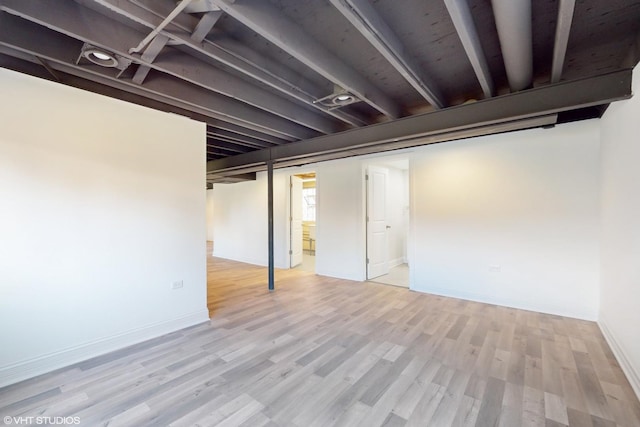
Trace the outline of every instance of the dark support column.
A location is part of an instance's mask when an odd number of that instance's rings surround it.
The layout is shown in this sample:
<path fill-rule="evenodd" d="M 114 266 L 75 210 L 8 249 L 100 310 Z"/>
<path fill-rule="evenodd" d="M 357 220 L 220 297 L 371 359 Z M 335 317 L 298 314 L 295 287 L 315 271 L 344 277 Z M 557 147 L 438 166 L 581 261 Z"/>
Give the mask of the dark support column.
<path fill-rule="evenodd" d="M 269 291 L 274 291 L 274 224 L 273 201 L 273 161 L 270 159 L 267 163 L 268 189 L 268 266 L 268 287 Z"/>

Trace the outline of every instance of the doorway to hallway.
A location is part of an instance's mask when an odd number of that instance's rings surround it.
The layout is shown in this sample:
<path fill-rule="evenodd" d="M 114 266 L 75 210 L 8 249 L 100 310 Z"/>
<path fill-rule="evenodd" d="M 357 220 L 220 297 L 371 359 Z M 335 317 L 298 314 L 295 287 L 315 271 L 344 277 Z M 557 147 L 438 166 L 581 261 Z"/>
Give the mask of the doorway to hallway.
<path fill-rule="evenodd" d="M 365 176 L 366 222 L 366 268 L 367 280 L 396 286 L 409 287 L 409 267 L 407 251 L 408 246 L 409 214 L 409 164 L 408 159 L 394 157 L 376 159 L 367 166 Z"/>
<path fill-rule="evenodd" d="M 290 267 L 309 272 L 315 272 L 315 259 L 317 238 L 316 229 L 316 176 L 315 171 L 301 174 L 291 175 L 290 180 L 290 259 Z"/>

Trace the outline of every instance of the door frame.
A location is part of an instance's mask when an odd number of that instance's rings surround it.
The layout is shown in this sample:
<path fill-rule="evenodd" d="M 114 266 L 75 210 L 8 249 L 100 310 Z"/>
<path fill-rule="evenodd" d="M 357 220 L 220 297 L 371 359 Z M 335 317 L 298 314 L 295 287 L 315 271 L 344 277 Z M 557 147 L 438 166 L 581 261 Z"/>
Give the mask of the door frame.
<path fill-rule="evenodd" d="M 288 252 L 289 260 L 289 268 L 294 268 L 301 264 L 304 258 L 302 218 L 302 201 L 303 197 L 302 193 L 303 189 L 303 182 L 301 178 L 295 175 L 289 175 L 289 200 L 294 201 L 294 178 L 300 180 L 300 192 L 299 199 L 300 205 L 297 207 L 300 211 L 300 242 L 298 242 L 300 246 L 300 262 L 294 264 L 294 255 L 293 251 L 294 245 L 294 207 L 293 203 L 289 203 L 288 228 L 289 226 L 289 248 Z"/>
<path fill-rule="evenodd" d="M 370 164 L 365 166 L 365 244 L 366 266 L 365 270 L 366 280 L 370 280 L 383 275 L 388 274 L 389 257 L 388 250 L 389 241 L 388 236 L 388 231 L 390 227 L 388 223 L 387 201 L 389 168 L 384 166 Z M 373 184 L 372 173 L 376 173 L 376 168 L 380 171 L 384 171 L 384 186 L 383 191 L 384 207 L 384 239 L 382 251 L 385 254 L 383 263 L 387 267 L 382 269 L 387 271 L 386 273 L 371 275 L 370 267 L 373 256 L 370 252 L 372 242 L 370 240 L 370 233 L 373 232 L 371 222 L 372 222 L 370 208 L 372 202 L 370 195 L 372 192 Z"/>
<path fill-rule="evenodd" d="M 287 268 L 291 269 L 291 259 L 290 255 L 291 247 L 291 224 L 290 220 L 291 204 L 290 177 L 303 174 L 314 173 L 316 176 L 316 207 L 318 204 L 318 176 L 316 168 L 304 168 L 287 169 L 286 180 L 286 189 L 285 193 L 286 195 L 285 220 L 286 228 L 285 226 L 286 233 L 285 238 L 286 242 L 285 249 L 285 259 L 288 259 Z M 318 223 L 317 208 L 316 208 L 316 227 Z M 316 247 L 315 255 L 318 256 L 317 245 Z"/>
<path fill-rule="evenodd" d="M 369 166 L 377 166 L 389 169 L 396 166 L 392 166 L 389 162 L 401 161 L 408 163 L 399 169 L 406 171 L 406 179 L 404 191 L 406 191 L 406 201 L 408 209 L 407 214 L 408 216 L 405 231 L 406 235 L 405 246 L 406 262 L 409 266 L 409 289 L 413 289 L 414 283 L 414 269 L 411 268 L 415 251 L 413 235 L 413 214 L 414 184 L 411 172 L 411 158 L 408 154 L 400 155 L 384 155 L 373 156 L 363 159 L 361 172 L 362 174 L 362 218 L 363 224 L 362 233 L 364 246 L 363 250 L 364 280 L 368 280 L 368 267 L 367 263 L 368 253 L 368 224 L 367 220 L 368 200 L 368 184 L 366 178 Z"/>

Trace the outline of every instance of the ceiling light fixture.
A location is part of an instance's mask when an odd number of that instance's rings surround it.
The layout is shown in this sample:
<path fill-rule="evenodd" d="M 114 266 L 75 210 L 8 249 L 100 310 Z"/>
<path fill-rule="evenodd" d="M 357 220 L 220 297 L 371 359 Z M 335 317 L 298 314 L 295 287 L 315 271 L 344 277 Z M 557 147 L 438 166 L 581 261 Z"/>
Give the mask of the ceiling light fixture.
<path fill-rule="evenodd" d="M 83 50 L 82 55 L 87 59 L 93 63 L 105 67 L 118 67 L 118 61 L 114 55 L 103 50 L 95 48 L 91 48 Z"/>
<path fill-rule="evenodd" d="M 318 103 L 330 109 L 338 108 L 344 106 L 361 101 L 354 95 L 341 88 L 336 87 L 334 93 L 322 98 L 315 100 L 314 103 Z"/>
<path fill-rule="evenodd" d="M 334 98 L 334 101 L 340 102 L 344 102 L 349 101 L 353 99 L 353 97 L 349 95 L 339 95 Z"/>
<path fill-rule="evenodd" d="M 103 67 L 118 70 L 115 77 L 118 79 L 131 64 L 132 60 L 115 53 L 112 53 L 102 48 L 94 46 L 88 43 L 84 43 L 76 60 L 76 65 L 84 65 L 88 62 Z"/>
<path fill-rule="evenodd" d="M 108 61 L 112 59 L 112 57 L 106 54 L 101 52 L 96 51 L 91 53 L 97 58 L 104 61 Z"/>

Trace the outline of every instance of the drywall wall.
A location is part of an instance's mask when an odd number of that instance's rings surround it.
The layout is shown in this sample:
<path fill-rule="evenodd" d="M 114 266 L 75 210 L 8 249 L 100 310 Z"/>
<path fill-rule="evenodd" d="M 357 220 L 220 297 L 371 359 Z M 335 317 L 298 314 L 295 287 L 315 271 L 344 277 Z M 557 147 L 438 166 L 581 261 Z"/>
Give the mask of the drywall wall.
<path fill-rule="evenodd" d="M 383 157 L 370 160 L 372 161 L 363 160 L 366 169 L 371 166 L 384 168 L 387 172 L 387 176 L 385 200 L 385 209 L 387 225 L 387 240 L 388 244 L 387 257 L 390 269 L 403 263 L 407 262 L 406 250 L 408 229 L 409 189 L 407 170 L 396 167 L 393 164 L 400 163 L 406 163 L 405 169 L 408 166 L 408 160 L 404 162 L 398 161 L 388 161 Z"/>
<path fill-rule="evenodd" d="M 316 274 L 351 280 L 364 280 L 366 276 L 365 254 L 366 250 L 365 243 L 364 168 L 358 159 L 345 159 L 316 164 L 317 186 L 317 225 Z"/>
<path fill-rule="evenodd" d="M 207 320 L 206 296 L 205 207 L 205 125 L 181 117 L 159 112 L 0 68 L 0 200 L 0 386 L 11 383 L 113 350 Z M 183 281 L 182 289 L 171 290 L 174 281 Z"/>
<path fill-rule="evenodd" d="M 597 318 L 599 291 L 599 122 L 593 120 L 556 126 L 552 129 L 536 129 L 428 146 L 411 156 L 411 229 L 413 249 L 411 263 L 411 288 L 420 291 L 593 320 Z"/>
<path fill-rule="evenodd" d="M 404 240 L 403 253 L 403 262 L 408 264 L 409 260 L 409 250 L 411 238 L 410 233 L 410 185 L 409 170 L 402 170 L 403 178 L 403 197 L 405 204 L 402 215 L 402 224 Z"/>
<path fill-rule="evenodd" d="M 561 125 L 551 129 L 536 129 L 427 146 L 403 152 L 410 159 L 411 203 L 408 260 L 411 264 L 411 289 L 592 320 L 597 318 L 599 300 L 600 140 L 599 122 L 594 120 Z M 307 167 L 317 173 L 317 232 L 316 273 L 350 280 L 365 280 L 365 270 L 364 172 L 368 164 L 381 164 L 381 158 L 365 157 L 321 163 Z M 262 265 L 266 264 L 266 185 L 263 174 L 256 182 L 228 185 L 223 193 L 215 187 L 216 255 Z M 275 197 L 276 221 L 283 221 L 276 228 L 276 264 L 285 267 L 288 250 L 287 213 L 287 180 L 293 169 L 275 172 Z M 399 174 L 389 182 L 402 180 Z"/>
<path fill-rule="evenodd" d="M 207 241 L 213 241 L 214 239 L 214 205 L 213 203 L 214 201 L 213 189 L 208 189 L 206 193 L 206 218 L 207 230 L 206 235 Z"/>
<path fill-rule="evenodd" d="M 610 106 L 602 119 L 602 173 L 601 298 L 599 323 L 618 359 L 639 397 L 640 397 L 640 336 L 636 328 L 640 321 L 640 311 L 637 306 L 640 301 L 640 187 L 640 169 L 637 164 L 640 157 L 640 145 L 637 140 L 640 133 L 640 69 L 636 67 L 633 77 L 633 91 L 635 95 L 632 99 L 615 103 Z"/>
<path fill-rule="evenodd" d="M 317 209 L 316 214 L 316 233 L 318 237 L 316 244 L 316 273 L 345 279 L 364 280 L 364 221 L 363 194 L 364 177 L 360 162 L 349 159 L 340 161 L 310 165 L 305 169 L 295 168 L 276 170 L 274 176 L 274 259 L 276 268 L 289 268 L 289 175 L 312 171 L 316 172 Z M 267 193 L 267 173 L 258 173 L 256 181 L 228 184 L 214 184 L 213 192 L 215 241 L 213 254 L 217 257 L 265 266 L 268 262 Z"/>
<path fill-rule="evenodd" d="M 396 168 L 390 167 L 388 176 L 387 195 L 387 209 L 389 226 L 392 228 L 388 229 L 389 243 L 389 266 L 393 267 L 406 262 L 406 248 L 407 230 L 405 226 L 408 219 L 409 200 L 408 199 L 408 178 L 406 171 Z"/>
<path fill-rule="evenodd" d="M 257 174 L 257 180 L 231 184 L 215 184 L 213 189 L 214 221 L 213 231 L 215 238 L 213 256 L 264 266 L 268 264 L 268 245 L 267 176 L 265 172 Z M 288 176 L 283 172 L 277 170 L 274 174 L 274 244 L 275 250 L 274 261 L 276 268 L 288 268 L 287 206 Z"/>

